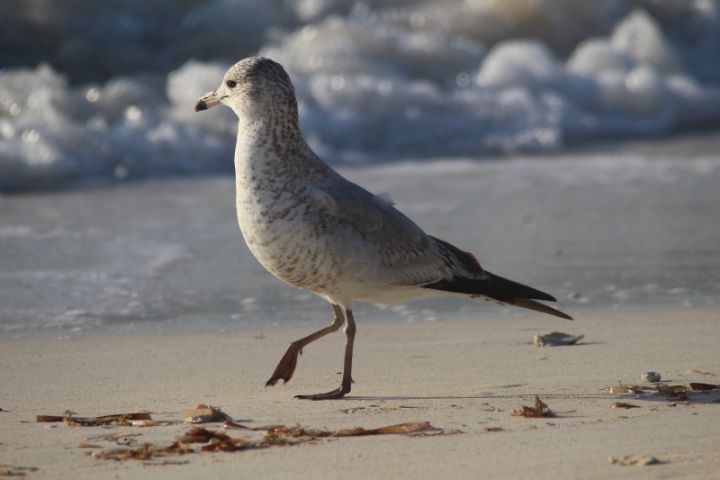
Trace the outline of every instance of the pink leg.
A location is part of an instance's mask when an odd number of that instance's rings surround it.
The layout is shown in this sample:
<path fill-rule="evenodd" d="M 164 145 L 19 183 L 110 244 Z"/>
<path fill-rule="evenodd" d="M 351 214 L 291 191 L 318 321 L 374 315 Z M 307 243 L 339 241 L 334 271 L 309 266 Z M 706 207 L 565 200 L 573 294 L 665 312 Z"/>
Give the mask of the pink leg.
<path fill-rule="evenodd" d="M 302 349 L 307 345 L 320 338 L 341 328 L 345 320 L 342 309 L 339 305 L 333 304 L 334 320 L 332 324 L 305 337 L 291 343 L 286 352 L 280 361 L 270 379 L 266 382 L 266 386 L 271 386 L 276 384 L 278 380 L 282 379 L 286 383 L 291 379 L 297 365 L 298 356 L 302 353 Z"/>
<path fill-rule="evenodd" d="M 352 363 L 354 339 L 356 331 L 356 326 L 352 310 L 346 308 L 345 313 L 347 322 L 345 327 L 346 343 L 346 347 L 344 359 L 344 367 L 341 385 L 336 389 L 325 393 L 305 395 L 299 395 L 295 397 L 301 399 L 320 400 L 339 399 L 343 397 L 351 391 L 352 377 L 351 373 L 352 369 Z"/>

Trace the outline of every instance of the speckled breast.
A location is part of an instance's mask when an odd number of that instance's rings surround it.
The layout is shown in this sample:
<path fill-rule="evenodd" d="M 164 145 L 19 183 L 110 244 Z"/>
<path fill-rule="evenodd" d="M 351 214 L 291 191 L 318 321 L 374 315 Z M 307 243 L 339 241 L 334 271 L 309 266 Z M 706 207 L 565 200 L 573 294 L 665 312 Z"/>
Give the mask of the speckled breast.
<path fill-rule="evenodd" d="M 339 269 L 338 260 L 331 255 L 328 246 L 329 239 L 324 225 L 302 196 L 288 189 L 265 189 L 252 188 L 237 192 L 237 213 L 240 229 L 251 252 L 265 268 L 275 276 L 287 283 L 319 293 L 328 293 L 331 289 Z"/>

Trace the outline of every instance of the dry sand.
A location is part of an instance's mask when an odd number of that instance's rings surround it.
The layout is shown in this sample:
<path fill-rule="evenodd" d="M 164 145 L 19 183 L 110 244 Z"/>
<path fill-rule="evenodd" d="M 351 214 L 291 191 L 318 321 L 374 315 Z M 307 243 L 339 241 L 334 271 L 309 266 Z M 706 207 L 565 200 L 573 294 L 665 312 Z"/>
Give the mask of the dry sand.
<path fill-rule="evenodd" d="M 38 468 L 27 477 L 66 478 L 514 478 L 719 478 L 720 472 L 720 394 L 710 392 L 687 404 L 649 395 L 627 400 L 642 407 L 627 411 L 608 408 L 616 398 L 606 388 L 619 380 L 639 384 L 642 371 L 656 370 L 673 383 L 720 383 L 720 377 L 687 373 L 694 369 L 720 374 L 720 310 L 679 310 L 649 313 L 600 313 L 583 316 L 573 323 L 535 316 L 495 321 L 358 325 L 353 393 L 346 400 L 323 402 L 298 401 L 292 395 L 328 390 L 338 384 L 343 344 L 341 335 L 332 336 L 308 347 L 290 384 L 267 388 L 262 386 L 290 341 L 306 333 L 305 329 L 275 329 L 217 334 L 105 335 L 58 339 L 37 338 L 0 341 L 0 409 L 0 453 L 0 464 Z M 317 428 L 374 427 L 408 421 L 428 421 L 442 429 L 461 429 L 461 434 L 428 437 L 388 436 L 326 439 L 300 445 L 226 453 L 185 455 L 183 465 L 148 466 L 139 461 L 104 461 L 91 458 L 75 445 L 100 434 L 127 431 L 141 434 L 140 441 L 168 443 L 191 427 L 180 425 L 157 427 L 72 427 L 34 422 L 37 414 L 59 414 L 68 408 L 84 416 L 149 409 L 157 419 L 180 419 L 180 412 L 201 402 L 216 405 L 247 425 L 294 424 Z M 587 335 L 584 345 L 539 349 L 530 343 L 533 335 L 556 330 Z M 510 416 L 514 409 L 531 404 L 536 393 L 558 414 L 558 418 L 529 419 Z M 609 465 L 608 456 L 652 455 L 664 463 L 651 466 Z"/>

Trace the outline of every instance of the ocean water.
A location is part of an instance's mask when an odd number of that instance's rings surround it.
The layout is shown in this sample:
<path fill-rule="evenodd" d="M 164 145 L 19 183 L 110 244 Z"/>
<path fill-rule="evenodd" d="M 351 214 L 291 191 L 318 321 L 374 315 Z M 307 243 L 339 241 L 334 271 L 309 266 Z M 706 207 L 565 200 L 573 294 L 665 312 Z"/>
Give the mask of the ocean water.
<path fill-rule="evenodd" d="M 398 206 L 428 232 L 475 253 L 486 269 L 557 295 L 560 307 L 577 318 L 576 324 L 513 307 L 505 307 L 469 299 L 427 299 L 387 308 L 358 303 L 354 308 L 360 325 L 375 321 L 423 322 L 462 319 L 509 321 L 515 315 L 534 315 L 539 330 L 582 329 L 584 315 L 590 311 L 609 313 L 637 308 L 654 309 L 676 308 L 681 322 L 683 308 L 718 307 L 720 300 L 720 187 L 720 137 L 693 137 L 637 146 L 605 146 L 595 151 L 548 157 L 527 157 L 514 160 L 436 159 L 340 169 L 348 177 L 377 193 L 389 192 Z M 0 197 L 0 337 L 83 334 L 89 332 L 204 331 L 296 325 L 316 328 L 330 321 L 330 307 L 321 299 L 278 281 L 263 269 L 246 248 L 234 218 L 234 181 L 224 176 L 189 179 L 154 180 L 107 187 Z"/>
<path fill-rule="evenodd" d="M 283 62 L 293 79 L 299 96 L 302 127 L 313 148 L 333 164 L 357 164 L 554 152 L 608 138 L 659 137 L 675 132 L 720 125 L 720 2 L 716 0 L 449 0 L 444 2 L 391 0 L 216 0 L 98 1 L 3 0 L 0 11 L 0 189 L 12 192 L 62 188 L 82 184 L 142 178 L 230 172 L 236 122 L 228 111 L 192 112 L 197 96 L 217 86 L 225 69 L 241 57 L 258 54 Z"/>
<path fill-rule="evenodd" d="M 718 307 L 720 284 L 720 0 L 447 0 L 442 2 L 395 0 L 2 0 L 0 12 L 0 336 L 59 335 L 103 331 L 129 332 L 228 329 L 328 322 L 329 306 L 310 294 L 282 284 L 262 269 L 245 247 L 235 222 L 232 159 L 238 122 L 226 108 L 195 114 L 197 96 L 216 87 L 230 64 L 247 55 L 266 55 L 286 65 L 298 93 L 302 130 L 318 154 L 350 178 L 376 193 L 390 192 L 399 207 L 429 232 L 476 254 L 486 269 L 557 295 L 561 308 L 578 317 L 592 309 Z M 358 321 L 440 321 L 449 318 L 509 318 L 524 311 L 468 300 L 430 299 L 393 307 L 356 306 Z M 538 315 L 539 328 L 560 329 L 568 325 Z"/>

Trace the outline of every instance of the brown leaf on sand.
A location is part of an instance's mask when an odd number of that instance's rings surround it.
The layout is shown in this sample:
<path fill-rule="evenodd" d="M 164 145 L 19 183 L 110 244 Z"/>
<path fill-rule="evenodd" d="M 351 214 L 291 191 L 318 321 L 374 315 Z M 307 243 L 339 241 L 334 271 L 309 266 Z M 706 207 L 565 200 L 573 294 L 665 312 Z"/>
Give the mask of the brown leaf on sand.
<path fill-rule="evenodd" d="M 228 421 L 233 423 L 233 419 L 218 407 L 210 406 L 203 404 L 199 404 L 192 410 L 186 411 L 182 414 L 186 423 L 200 423 L 223 422 Z"/>
<path fill-rule="evenodd" d="M 717 390 L 720 386 L 715 384 L 697 383 L 690 383 L 689 385 L 691 390 L 696 391 L 708 391 Z"/>
<path fill-rule="evenodd" d="M 38 415 L 35 420 L 40 423 L 45 422 L 58 422 L 62 421 L 71 426 L 99 426 L 115 424 L 125 426 L 132 425 L 134 421 L 148 421 L 153 420 L 148 412 L 138 412 L 117 414 L 93 417 L 75 417 L 72 412 L 67 412 L 64 416 L 42 415 Z"/>
<path fill-rule="evenodd" d="M 562 346 L 575 345 L 584 338 L 584 335 L 576 336 L 560 332 L 552 332 L 545 335 L 535 335 L 532 342 L 537 346 Z"/>
<path fill-rule="evenodd" d="M 556 415 L 549 409 L 548 405 L 541 401 L 537 395 L 535 397 L 535 407 L 526 406 L 522 406 L 520 410 L 516 410 L 512 412 L 512 416 L 521 416 L 527 418 L 544 418 L 555 417 Z"/>
<path fill-rule="evenodd" d="M 611 404 L 610 408 L 621 409 L 619 408 L 625 409 L 638 408 L 642 408 L 638 405 L 631 404 L 629 403 L 616 401 Z"/>

